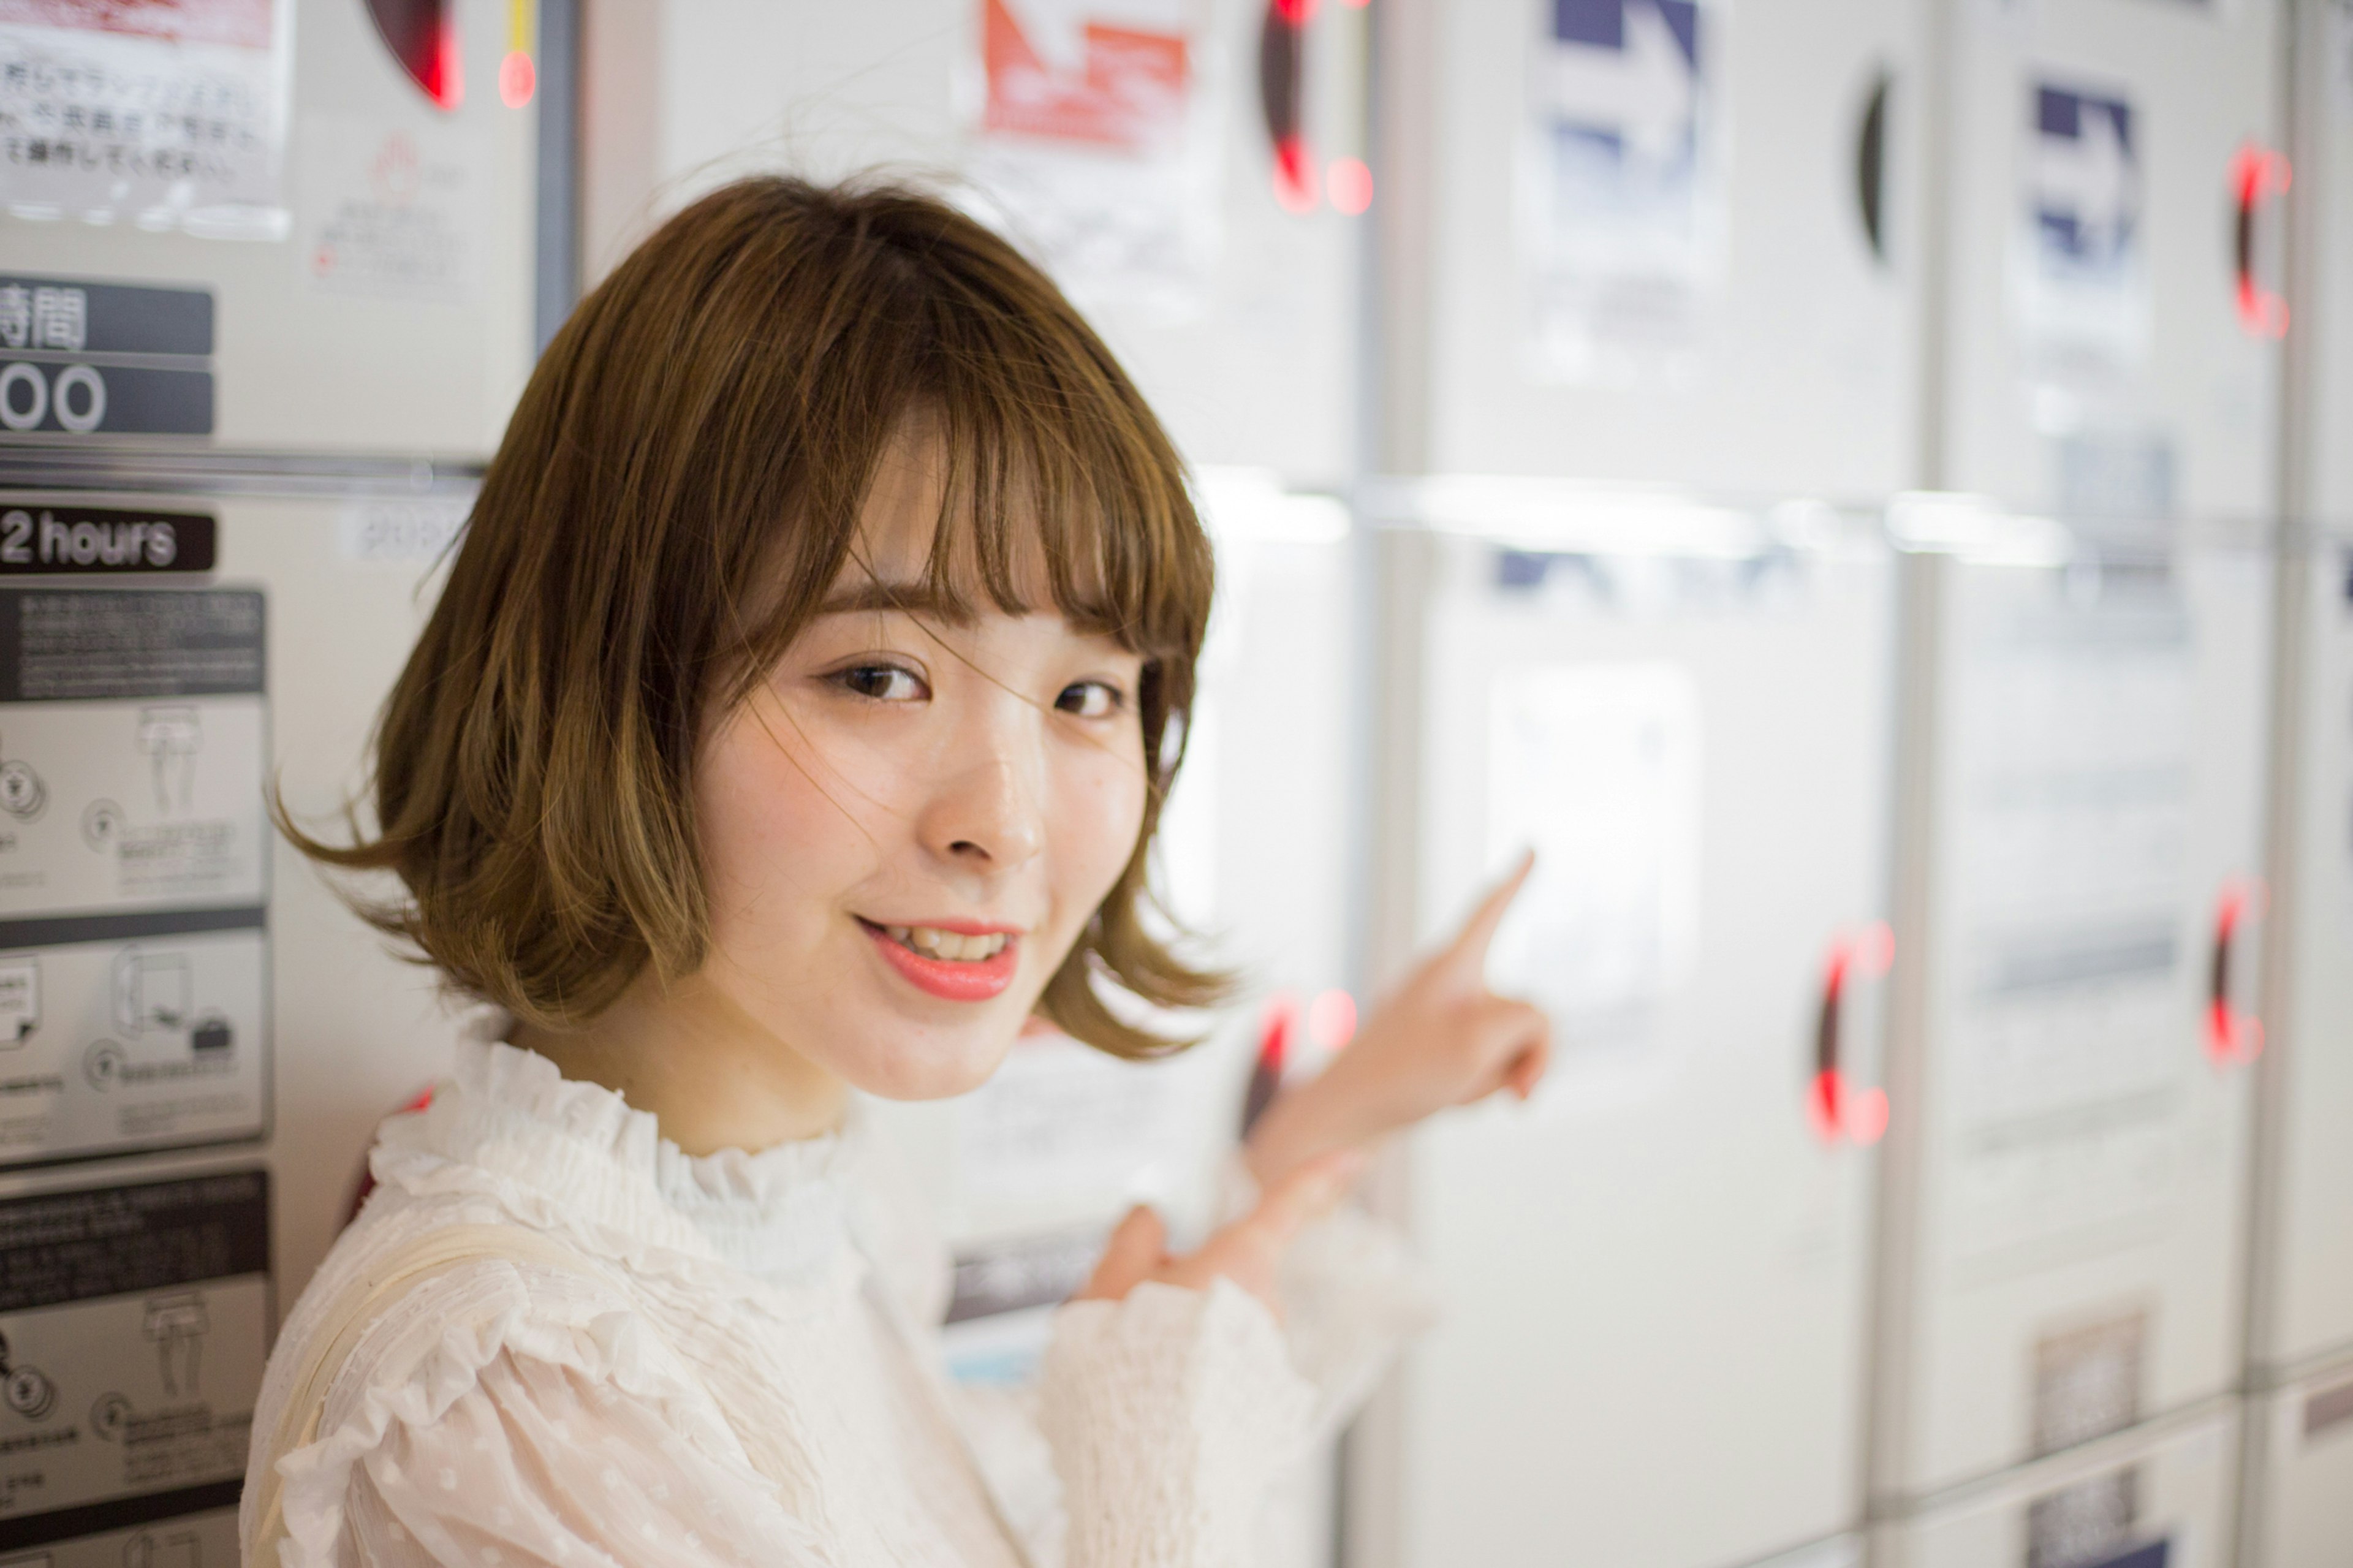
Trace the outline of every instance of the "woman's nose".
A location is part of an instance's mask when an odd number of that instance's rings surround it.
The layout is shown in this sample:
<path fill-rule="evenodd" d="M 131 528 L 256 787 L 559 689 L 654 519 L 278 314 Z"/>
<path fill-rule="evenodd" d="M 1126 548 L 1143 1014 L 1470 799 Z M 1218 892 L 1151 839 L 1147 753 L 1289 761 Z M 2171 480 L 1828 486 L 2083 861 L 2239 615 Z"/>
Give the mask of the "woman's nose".
<path fill-rule="evenodd" d="M 1043 793 L 1035 745 L 1025 747 L 1013 736 L 997 736 L 987 758 L 944 782 L 923 816 L 920 831 L 928 850 L 969 870 L 1000 873 L 1025 865 L 1044 848 Z"/>

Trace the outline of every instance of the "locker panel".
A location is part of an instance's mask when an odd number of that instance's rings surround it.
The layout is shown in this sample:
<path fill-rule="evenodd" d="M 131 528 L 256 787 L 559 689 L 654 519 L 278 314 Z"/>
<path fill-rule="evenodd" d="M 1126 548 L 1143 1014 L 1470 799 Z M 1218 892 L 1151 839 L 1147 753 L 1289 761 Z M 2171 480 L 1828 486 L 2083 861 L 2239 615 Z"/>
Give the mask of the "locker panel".
<path fill-rule="evenodd" d="M 1881 1527 L 1874 1533 L 1873 1562 L 1892 1568 L 2223 1568 L 2232 1562 L 2232 1458 L 2238 1416 L 2232 1411 L 2174 1426 L 2161 1435 L 2116 1439 L 2078 1457 L 2035 1465 Z"/>
<path fill-rule="evenodd" d="M 1491 980 L 1547 1006 L 1558 1035 L 1551 1077 L 1530 1104 L 1498 1103 L 1429 1125 L 1415 1139 L 1408 1207 L 1443 1315 L 1409 1353 L 1402 1475 L 1393 1527 L 1405 1563 L 1557 1562 L 1566 1542 L 1579 1560 L 1663 1565 L 1742 1563 L 1831 1534 L 1858 1518 L 1866 1189 L 1885 1108 L 1875 1079 L 1871 934 L 1882 910 L 1892 572 L 1871 541 L 1830 528 L 1803 548 L 1777 542 L 1743 514 L 1698 509 L 1690 522 L 1725 529 L 1722 549 L 1679 552 L 1599 530 L 1580 540 L 1573 505 L 1547 534 L 1404 537 L 1430 556 L 1392 569 L 1424 596 L 1418 866 L 1422 933 L 1442 931 L 1532 837 L 1538 868 L 1491 955 Z M 1820 1080 L 1827 1024 L 1841 1043 L 1842 1121 L 1824 1118 Z M 1852 960 L 1842 999 L 1830 979 L 1841 952 Z M 1706 1477 L 1708 1507 L 1687 1506 L 1692 1477 Z"/>
<path fill-rule="evenodd" d="M 1965 5 L 1952 8 L 1944 451 L 1939 487 L 1989 494 L 2023 507 L 2109 515 L 2251 515 L 2274 504 L 2277 334 L 2284 325 L 2259 292 L 2242 292 L 2241 239 L 2250 244 L 2249 289 L 2275 289 L 2280 166 L 2241 161 L 2281 146 L 2277 103 L 2278 8 L 2270 3 L 2152 6 L 2122 0 L 2060 0 L 2033 6 Z M 2252 189 L 2255 214 L 2242 236 L 2239 214 Z"/>
<path fill-rule="evenodd" d="M 2285 848 L 2291 868 L 2275 923 L 2276 940 L 2285 945 L 2275 1001 L 2284 1047 L 2267 1069 L 2284 1077 L 2273 1138 L 2280 1165 L 2277 1207 L 2268 1227 L 2271 1321 L 2258 1326 L 2259 1357 L 2267 1367 L 2284 1367 L 2353 1344 L 2353 1239 L 2345 1222 L 2353 1206 L 2353 1151 L 2337 1131 L 2342 1108 L 2353 1100 L 2353 540 L 2320 538 L 2308 544 L 2299 711 L 2286 721 L 2296 725 L 2296 816 Z"/>
<path fill-rule="evenodd" d="M 494 447 L 531 365 L 535 114 L 501 103 L 496 67 L 508 47 L 507 19 L 500 6 L 455 6 L 470 87 L 455 109 L 441 109 L 405 73 L 359 0 L 301 5 L 293 30 L 292 115 L 283 170 L 287 230 L 281 238 L 234 239 L 143 230 L 132 224 L 0 216 L 0 271 L 64 285 L 118 284 L 209 292 L 213 342 L 184 363 L 213 378 L 211 428 L 142 442 L 305 452 L 396 452 L 483 458 Z M 90 363 L 101 377 L 136 375 L 142 362 L 98 355 Z M 62 432 L 54 420 L 36 437 L 118 444 L 128 437 Z M 92 296 L 88 309 L 94 326 L 106 306 Z M 133 389 L 118 385 L 111 397 L 119 410 Z"/>
<path fill-rule="evenodd" d="M 1319 195 L 1311 211 L 1290 212 L 1279 199 L 1259 79 L 1267 7 L 1218 0 L 1136 12 L 1135 25 L 1185 15 L 1188 89 L 1199 106 L 1198 169 L 1176 235 L 1198 254 L 1187 281 L 1164 290 L 1071 265 L 1060 277 L 1193 462 L 1271 468 L 1293 481 L 1334 485 L 1354 463 L 1357 222 Z M 660 217 L 724 179 L 776 169 L 832 180 L 872 169 L 940 184 L 996 180 L 996 214 L 1007 233 L 1039 255 L 1057 245 L 1064 195 L 1053 184 L 1028 195 L 991 160 L 1007 142 L 976 135 L 981 94 L 982 0 L 935 0 L 883 9 L 723 3 L 662 9 L 655 41 L 592 68 L 612 73 L 608 92 L 642 94 L 651 124 L 627 129 L 629 145 L 590 148 L 609 183 L 589 221 L 591 266 L 608 268 Z M 1318 164 L 1361 150 L 1362 12 L 1310 6 L 1303 68 L 1305 128 Z M 1043 25 L 1017 0 L 1004 13 L 1034 30 Z M 1093 177 L 1117 181 L 1122 165 L 1106 159 Z"/>
<path fill-rule="evenodd" d="M 1880 1490 L 1914 1498 L 2213 1395 L 2236 1380 L 2248 1064 L 2261 1047 L 2253 997 L 2270 565 L 2253 547 L 2093 547 L 2081 540 L 2050 563 L 1914 557 L 1915 589 L 1936 621 L 1931 841 L 1902 852 L 1927 858 L 1916 1207 L 1909 1216 L 1916 1275 L 1890 1288 L 1905 1291 L 1912 1337 L 1882 1376 L 1903 1380 L 1903 1440 L 1880 1459 Z"/>
<path fill-rule="evenodd" d="M 2251 1419 L 2260 1424 L 2254 1436 L 2261 1455 L 2254 1477 L 2253 1553 L 2245 1568 L 2338 1568 L 2353 1560 L 2353 1364 L 2341 1363 L 2299 1379 L 2253 1403 Z"/>
<path fill-rule="evenodd" d="M 1429 299 L 1390 304 L 1429 339 L 1427 420 L 1388 460 L 1416 471 L 1569 476 L 1673 482 L 1723 491 L 1864 498 L 1908 485 L 1916 403 L 1908 290 L 1919 262 L 1911 247 L 1919 7 L 1854 1 L 1726 5 L 1631 0 L 1556 6 L 1531 0 L 1481 0 L 1432 7 L 1429 123 L 1398 132 L 1430 142 L 1429 220 L 1409 241 L 1428 246 Z"/>
<path fill-rule="evenodd" d="M 53 1472 L 47 1489 L 13 1488 L 12 1539 L 57 1561 L 200 1563 L 235 1550 L 233 1513 L 267 1345 L 347 1216 L 374 1125 L 448 1068 L 455 1033 L 428 972 L 400 960 L 263 821 L 262 783 L 274 780 L 301 822 L 332 838 L 344 796 L 361 783 L 367 731 L 432 601 L 428 566 L 469 504 L 463 492 L 290 498 L 13 491 L 0 493 L 0 549 L 14 513 L 44 522 L 98 514 L 177 520 L 174 567 L 199 564 L 198 536 L 210 534 L 211 570 L 132 572 L 15 578 L 9 586 L 84 605 L 79 625 L 95 624 L 102 599 L 131 593 L 259 601 L 260 670 L 259 724 L 227 725 L 206 699 L 171 697 L 111 717 L 146 768 L 107 774 L 104 732 L 63 752 L 39 749 L 12 702 L 5 749 L 41 786 L 6 792 L 4 860 L 45 822 L 71 824 L 93 861 L 153 851 L 138 835 L 148 817 L 196 841 L 251 826 L 266 868 L 258 883 L 187 893 L 178 910 L 81 908 L 70 932 L 19 921 L 5 961 L 13 1011 L 0 1078 L 0 1121 L 20 1137 L 0 1174 L 0 1205 L 43 1201 L 46 1230 L 16 1223 L 7 1245 L 23 1248 L 89 1226 L 81 1300 L 9 1300 L 5 1330 L 19 1423 L 90 1424 L 79 1446 L 26 1447 L 18 1458 Z M 111 1117 L 111 1131 L 159 1152 L 36 1167 L 22 1135 L 46 1108 L 61 1130 Z M 258 921 L 210 931 L 130 930 L 130 922 L 195 919 L 259 900 Z M 218 681 L 218 649 L 169 679 Z M 136 1475 L 102 1473 L 114 1455 L 145 1458 Z M 251 1012 L 233 1001 L 233 982 L 259 988 Z M 70 678 L 96 679 L 95 656 Z"/>

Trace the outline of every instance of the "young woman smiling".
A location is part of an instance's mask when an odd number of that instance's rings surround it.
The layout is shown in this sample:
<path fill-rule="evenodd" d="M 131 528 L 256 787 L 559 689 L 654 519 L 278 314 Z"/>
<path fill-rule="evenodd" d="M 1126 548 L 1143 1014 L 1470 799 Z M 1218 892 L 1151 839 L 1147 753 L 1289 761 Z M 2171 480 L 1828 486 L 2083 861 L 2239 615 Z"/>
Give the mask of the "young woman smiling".
<path fill-rule="evenodd" d="M 1385 1235 L 1337 1202 L 1366 1144 L 1441 1107 L 1535 1086 L 1548 1048 L 1541 1015 L 1486 993 L 1480 965 L 1510 886 L 1391 997 L 1328 1073 L 1275 1101 L 1243 1153 L 1254 1196 L 1196 1252 L 1172 1257 L 1151 1214 L 1132 1214 L 1057 1325 L 1034 1397 L 990 1402 L 945 1387 L 935 1367 L 944 1259 L 892 1186 L 852 1095 L 938 1099 L 980 1085 L 1026 1027 L 1051 1026 L 1123 1057 L 1180 1048 L 1135 1020 L 1214 1003 L 1222 985 L 1161 945 L 1145 917 L 1146 852 L 1177 762 L 1213 582 L 1211 557 L 1171 446 L 1110 354 L 1042 276 L 984 227 L 920 194 L 763 179 L 723 188 L 671 220 L 576 310 L 532 378 L 375 743 L 375 834 L 345 847 L 296 839 L 332 866 L 396 874 L 401 895 L 364 909 L 481 1004 L 483 1023 L 427 1110 L 388 1121 L 371 1156 L 377 1191 L 289 1318 L 264 1384 L 242 1521 L 248 1559 L 301 1568 L 1068 1563 L 1072 1568 L 1243 1562 L 1264 1480 L 1360 1397 L 1421 1309 Z"/>

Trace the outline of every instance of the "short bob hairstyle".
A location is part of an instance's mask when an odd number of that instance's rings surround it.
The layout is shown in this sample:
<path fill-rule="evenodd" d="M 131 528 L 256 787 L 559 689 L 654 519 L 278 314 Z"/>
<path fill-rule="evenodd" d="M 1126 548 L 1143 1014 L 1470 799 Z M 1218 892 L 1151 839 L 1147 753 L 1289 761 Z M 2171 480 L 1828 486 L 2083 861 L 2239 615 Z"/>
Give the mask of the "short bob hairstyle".
<path fill-rule="evenodd" d="M 707 951 L 707 908 L 690 784 L 706 715 L 743 700 L 813 616 L 853 552 L 860 510 L 881 461 L 912 420 L 938 436 L 947 486 L 926 587 L 949 610 L 1028 611 L 1017 584 L 1043 578 L 1064 617 L 1145 656 L 1140 701 L 1147 803 L 1142 833 L 1119 879 L 1043 994 L 1039 1011 L 1068 1034 L 1118 1056 L 1153 1056 L 1184 1044 L 1135 1025 L 1110 989 L 1168 1008 L 1208 1005 L 1224 983 L 1171 952 L 1145 920 L 1147 852 L 1178 763 L 1213 585 L 1212 555 L 1171 442 L 1103 343 L 1048 279 L 997 235 L 936 198 L 885 182 L 828 187 L 773 176 L 720 188 L 667 222 L 579 305 L 537 366 L 486 477 L 429 622 L 382 712 L 374 743 L 375 836 L 331 846 L 278 821 L 302 851 L 338 868 L 396 872 L 406 896 L 354 904 L 458 989 L 553 1031 L 586 1024 L 648 969 L 668 981 L 694 973 Z"/>

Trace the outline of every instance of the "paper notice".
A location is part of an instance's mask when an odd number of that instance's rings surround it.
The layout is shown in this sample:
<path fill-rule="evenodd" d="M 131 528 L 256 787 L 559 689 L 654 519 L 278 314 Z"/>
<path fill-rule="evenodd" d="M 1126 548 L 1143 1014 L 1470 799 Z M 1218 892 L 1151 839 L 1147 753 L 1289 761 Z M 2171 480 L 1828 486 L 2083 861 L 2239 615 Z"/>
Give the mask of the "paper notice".
<path fill-rule="evenodd" d="M 1531 368 L 1541 378 L 1571 381 L 1618 380 L 1681 370 L 1696 344 L 1704 307 L 1722 279 L 1727 207 L 1723 116 L 1714 85 L 1721 70 L 1721 10 L 1695 0 L 1555 0 L 1540 9 L 1544 23 L 1528 79 L 1529 113 L 1520 176 L 1524 264 L 1532 317 Z"/>
<path fill-rule="evenodd" d="M 448 127 L 422 123 L 391 130 L 348 117 L 315 116 L 305 121 L 300 189 L 305 268 L 313 287 L 325 292 L 447 304 L 466 304 L 474 294 L 476 257 L 468 237 L 483 233 L 482 185 L 475 157 L 463 138 Z"/>
<path fill-rule="evenodd" d="M 19 216 L 79 216 L 99 222 L 127 217 L 144 227 L 179 227 L 227 237 L 280 238 L 288 227 L 280 195 L 292 59 L 293 0 L 176 0 L 171 4 L 128 5 L 116 0 L 0 0 L 0 202 Z"/>
<path fill-rule="evenodd" d="M 1960 1005 L 1951 1058 L 1951 1109 L 1958 1136 L 1953 1172 L 1957 1247 L 1979 1258 L 2066 1234 L 2082 1238 L 2159 1214 L 2178 1188 L 2183 1075 L 2198 1059 L 2185 1046 L 2180 967 L 2196 960 L 2180 931 L 2191 808 L 2192 640 L 2187 612 L 2166 583 L 2110 580 L 2089 604 L 2072 604 L 2054 574 L 2002 574 L 2011 590 L 1978 605 L 1956 681 L 1957 838 L 1946 851 L 1961 887 Z"/>
<path fill-rule="evenodd" d="M 977 112 L 973 116 L 970 174 L 994 216 L 1075 294 L 1086 299 L 1139 301 L 1179 312 L 1197 308 L 1217 254 L 1219 166 L 1213 78 L 1205 74 L 1194 6 L 1182 0 L 978 0 Z"/>
<path fill-rule="evenodd" d="M 1496 867 L 1533 847 L 1536 870 L 1496 938 L 1489 968 L 1498 988 L 1535 1000 L 1551 1012 L 1566 1064 L 1578 1054 L 1642 1050 L 1653 1042 L 1658 1004 L 1690 970 L 1696 941 L 1702 803 L 1701 710 L 1696 684 L 1686 669 L 1662 662 L 1540 668 L 1504 679 L 1494 687 L 1490 713 L 1488 858 Z"/>
<path fill-rule="evenodd" d="M 2031 81 L 2026 84 L 2024 156 L 2019 200 L 2014 292 L 2021 335 L 2037 382 L 2082 394 L 2101 394 L 2132 373 L 2146 354 L 2153 317 L 2143 211 L 2142 142 L 2147 130 L 2135 105 L 2119 91 L 2064 81 Z"/>

